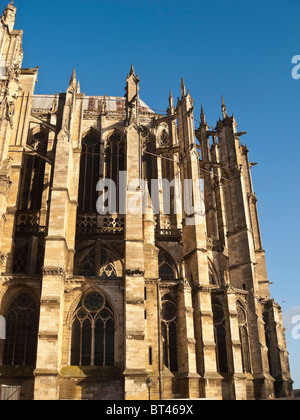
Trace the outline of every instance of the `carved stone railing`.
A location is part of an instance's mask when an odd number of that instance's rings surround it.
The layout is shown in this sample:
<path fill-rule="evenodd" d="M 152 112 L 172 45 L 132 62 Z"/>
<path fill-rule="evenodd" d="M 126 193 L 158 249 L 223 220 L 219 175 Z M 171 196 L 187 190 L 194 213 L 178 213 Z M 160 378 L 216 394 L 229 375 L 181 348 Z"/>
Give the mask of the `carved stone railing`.
<path fill-rule="evenodd" d="M 46 235 L 46 226 L 41 224 L 41 212 L 37 210 L 26 210 L 22 211 L 16 211 L 16 234 L 37 235 Z"/>
<path fill-rule="evenodd" d="M 124 216 L 114 215 L 106 215 L 104 216 L 96 214 L 77 214 L 76 232 L 77 236 L 83 237 L 92 236 L 102 236 L 104 237 L 113 235 L 114 236 L 123 235 L 124 233 L 125 221 Z"/>

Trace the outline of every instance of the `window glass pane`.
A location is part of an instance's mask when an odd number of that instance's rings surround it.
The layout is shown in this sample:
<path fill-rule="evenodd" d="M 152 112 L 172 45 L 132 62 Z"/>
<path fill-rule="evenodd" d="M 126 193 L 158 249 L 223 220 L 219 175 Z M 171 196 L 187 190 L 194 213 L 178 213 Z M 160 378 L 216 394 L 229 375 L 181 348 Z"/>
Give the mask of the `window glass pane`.
<path fill-rule="evenodd" d="M 91 365 L 91 337 L 92 339 L 91 333 L 92 335 L 91 323 L 89 319 L 87 319 L 83 322 L 82 329 L 82 358 L 81 365 L 83 366 L 87 366 Z"/>
<path fill-rule="evenodd" d="M 112 319 L 109 319 L 106 324 L 106 347 L 105 351 L 106 357 L 106 366 L 110 366 L 114 365 L 114 323 Z"/>
<path fill-rule="evenodd" d="M 72 335 L 71 354 L 71 365 L 78 366 L 80 363 L 80 324 L 79 320 L 75 319 L 72 326 Z"/>
<path fill-rule="evenodd" d="M 170 363 L 170 370 L 173 371 L 177 371 L 177 327 L 175 322 L 171 322 L 169 326 L 169 343 Z"/>
<path fill-rule="evenodd" d="M 95 324 L 95 358 L 94 365 L 97 366 L 101 366 L 103 365 L 104 351 L 104 325 L 102 320 L 98 319 Z"/>

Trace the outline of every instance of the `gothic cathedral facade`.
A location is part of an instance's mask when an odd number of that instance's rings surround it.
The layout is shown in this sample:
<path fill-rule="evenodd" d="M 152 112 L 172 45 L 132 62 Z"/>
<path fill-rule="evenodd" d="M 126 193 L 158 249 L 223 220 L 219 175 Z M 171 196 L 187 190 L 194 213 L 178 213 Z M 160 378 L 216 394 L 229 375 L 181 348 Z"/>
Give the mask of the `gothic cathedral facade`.
<path fill-rule="evenodd" d="M 262 244 L 247 147 L 241 143 L 234 116 L 229 116 L 223 99 L 221 117 L 214 128 L 208 127 L 202 107 L 200 127 L 195 128 L 192 96 L 181 81 L 181 96 L 175 104 L 171 93 L 165 114 L 153 112 L 139 97 L 139 79 L 132 65 L 125 83 L 125 96 L 86 96 L 81 90 L 74 70 L 65 93 L 41 96 L 34 93 L 39 68 L 22 68 L 22 31 L 14 29 L 16 9 L 12 1 L 3 12 L 0 29 L 1 74 L 0 101 L 0 314 L 6 319 L 6 340 L 0 340 L 0 384 L 21 386 L 21 399 L 76 399 L 131 400 L 148 398 L 147 378 L 152 380 L 151 399 L 209 398 L 228 399 L 271 399 L 290 395 L 292 387 L 281 309 L 270 297 L 264 250 Z M 96 207 L 100 196 L 103 206 L 111 202 L 111 191 L 116 195 L 114 205 L 105 214 Z M 126 211 L 126 203 L 145 202 L 146 211 Z M 115 188 L 96 189 L 100 180 L 112 180 Z M 179 194 L 174 185 L 183 185 L 184 194 Z M 190 206 L 183 205 L 184 200 L 192 202 Z M 183 211 L 175 211 L 175 202 Z M 125 204 L 120 198 L 125 191 Z M 185 188 L 185 180 L 193 181 Z"/>

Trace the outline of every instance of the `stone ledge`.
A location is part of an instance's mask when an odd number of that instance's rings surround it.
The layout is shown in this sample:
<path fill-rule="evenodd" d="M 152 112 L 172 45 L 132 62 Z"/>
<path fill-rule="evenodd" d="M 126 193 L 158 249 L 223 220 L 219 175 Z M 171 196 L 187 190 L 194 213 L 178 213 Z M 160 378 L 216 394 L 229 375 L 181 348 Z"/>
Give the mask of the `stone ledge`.
<path fill-rule="evenodd" d="M 126 377 L 146 377 L 148 376 L 148 372 L 144 369 L 127 369 L 123 372 L 123 376 Z"/>
<path fill-rule="evenodd" d="M 65 366 L 61 368 L 60 373 L 61 378 L 90 378 L 88 377 L 103 379 L 122 379 L 122 372 L 120 368 L 116 366 Z"/>
<path fill-rule="evenodd" d="M 13 366 L 3 365 L 1 366 L 0 367 L 0 377 L 7 377 L 5 376 L 12 377 L 33 377 L 34 375 L 34 367 L 32 366 Z"/>
<path fill-rule="evenodd" d="M 35 369 L 33 373 L 34 373 L 34 376 L 59 376 L 59 372 L 57 370 L 45 369 Z"/>

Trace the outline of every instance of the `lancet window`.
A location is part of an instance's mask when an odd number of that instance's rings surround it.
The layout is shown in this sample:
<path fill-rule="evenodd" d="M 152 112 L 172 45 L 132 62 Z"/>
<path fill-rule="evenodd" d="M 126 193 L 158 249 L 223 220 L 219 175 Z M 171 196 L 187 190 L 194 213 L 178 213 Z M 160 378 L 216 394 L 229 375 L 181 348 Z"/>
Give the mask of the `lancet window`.
<path fill-rule="evenodd" d="M 115 132 L 107 139 L 105 147 L 105 178 L 113 181 L 116 187 L 116 211 L 118 214 L 119 204 L 119 193 L 120 171 L 125 171 L 125 147 L 124 140 L 120 133 Z"/>
<path fill-rule="evenodd" d="M 82 140 L 82 146 L 80 164 L 80 179 L 79 183 L 78 206 L 78 212 L 83 213 L 96 213 L 96 203 L 98 196 L 96 188 L 100 175 L 100 137 L 91 129 Z"/>

